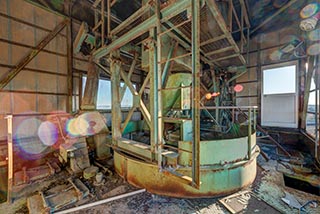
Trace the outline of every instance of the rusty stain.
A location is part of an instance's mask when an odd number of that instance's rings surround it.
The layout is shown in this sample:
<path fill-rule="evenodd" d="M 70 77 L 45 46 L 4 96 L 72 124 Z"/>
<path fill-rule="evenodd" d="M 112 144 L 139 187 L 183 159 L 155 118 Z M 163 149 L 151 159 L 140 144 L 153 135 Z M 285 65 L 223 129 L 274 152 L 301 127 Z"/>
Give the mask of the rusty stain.
<path fill-rule="evenodd" d="M 180 182 L 179 180 L 164 174 L 158 171 L 157 165 L 151 164 L 147 164 L 141 161 L 132 159 L 116 152 L 115 153 L 115 161 L 120 163 L 117 165 L 116 163 L 116 170 L 121 177 L 126 177 L 127 181 L 132 185 L 136 187 L 145 188 L 152 193 L 174 197 L 193 198 L 219 196 L 223 196 L 232 193 L 250 185 L 253 181 L 255 177 L 255 173 L 253 174 L 246 171 L 240 171 L 248 177 L 245 179 L 237 186 L 233 183 L 231 183 L 232 186 L 225 189 L 219 189 L 219 180 L 215 184 L 216 179 L 214 179 L 208 183 L 204 184 L 205 185 L 202 189 L 198 190 L 186 184 Z M 203 179 L 207 178 L 207 180 L 212 178 L 207 177 L 218 172 L 222 172 L 221 176 L 225 176 L 223 170 L 219 170 L 202 168 L 201 171 L 201 178 Z M 237 167 L 243 170 L 250 170 L 250 168 L 246 168 L 251 165 L 253 168 L 254 160 L 250 160 L 241 165 L 234 168 L 236 170 Z M 128 162 L 127 172 L 122 171 L 120 174 L 118 169 L 117 171 L 117 166 L 122 166 Z M 230 167 L 224 170 L 228 171 L 232 170 Z M 183 170 L 186 173 L 191 173 L 186 169 Z M 143 171 L 145 173 L 138 173 L 134 170 L 138 170 L 139 172 Z M 229 172 L 227 174 L 229 177 Z"/>

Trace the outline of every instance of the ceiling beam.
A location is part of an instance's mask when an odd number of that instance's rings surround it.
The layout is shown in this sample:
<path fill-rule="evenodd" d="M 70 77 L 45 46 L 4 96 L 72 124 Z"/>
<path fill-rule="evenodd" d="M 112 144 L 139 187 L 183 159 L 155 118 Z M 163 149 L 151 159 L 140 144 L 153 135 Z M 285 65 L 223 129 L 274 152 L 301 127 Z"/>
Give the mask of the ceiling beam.
<path fill-rule="evenodd" d="M 296 0 L 292 0 L 287 3 L 287 4 L 283 6 L 273 14 L 269 17 L 266 19 L 260 24 L 250 32 L 250 36 L 251 35 L 259 29 L 268 23 L 277 16 L 283 12 L 292 5 L 296 2 L 298 1 Z"/>

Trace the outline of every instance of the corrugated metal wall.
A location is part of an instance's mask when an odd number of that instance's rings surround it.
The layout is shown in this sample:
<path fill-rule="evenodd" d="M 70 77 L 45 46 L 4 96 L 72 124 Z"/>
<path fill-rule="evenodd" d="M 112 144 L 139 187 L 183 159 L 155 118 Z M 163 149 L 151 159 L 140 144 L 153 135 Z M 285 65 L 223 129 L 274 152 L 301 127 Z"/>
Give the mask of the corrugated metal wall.
<path fill-rule="evenodd" d="M 0 113 L 17 115 L 22 114 L 38 113 L 40 114 L 49 113 L 55 111 L 67 111 L 68 88 L 67 79 L 68 75 L 67 52 L 67 45 L 66 28 L 65 28 L 16 76 L 0 93 Z M 0 76 L 14 67 L 31 50 L 61 22 L 65 19 L 63 17 L 32 5 L 22 0 L 0 0 L 0 7 Z M 0 140 L 6 139 L 6 123 L 4 119 L 0 119 Z M 80 93 L 77 90 L 79 82 L 79 74 L 75 73 L 74 84 L 74 88 L 75 100 L 79 100 L 77 95 Z M 79 105 L 75 101 L 74 108 Z"/>
<path fill-rule="evenodd" d="M 289 42 L 294 38 L 294 35 L 300 35 L 298 27 L 294 26 L 290 26 L 278 31 L 257 35 L 251 39 L 250 44 L 249 63 L 248 68 L 248 72 L 237 79 L 235 83 L 243 85 L 244 88 L 242 92 L 236 94 L 236 104 L 239 106 L 257 105 L 260 109 L 261 103 L 261 67 L 267 65 L 275 64 L 290 60 L 297 60 L 293 57 L 285 57 L 281 59 L 276 59 L 270 56 L 274 51 L 278 50 Z M 303 76 L 303 71 L 299 73 Z"/>

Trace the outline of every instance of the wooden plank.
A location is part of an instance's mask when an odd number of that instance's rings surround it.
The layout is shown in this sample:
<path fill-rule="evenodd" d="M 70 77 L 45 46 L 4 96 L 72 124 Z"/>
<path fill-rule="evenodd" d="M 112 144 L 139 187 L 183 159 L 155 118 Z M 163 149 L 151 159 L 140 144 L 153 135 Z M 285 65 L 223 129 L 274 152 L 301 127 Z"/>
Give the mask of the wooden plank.
<path fill-rule="evenodd" d="M 7 200 L 10 204 L 12 201 L 12 197 L 13 179 L 14 172 L 13 157 L 14 153 L 13 148 L 13 134 L 12 119 L 12 115 L 9 115 L 6 117 L 7 121 L 7 126 L 8 130 L 7 134 L 8 150 L 8 185 Z"/>

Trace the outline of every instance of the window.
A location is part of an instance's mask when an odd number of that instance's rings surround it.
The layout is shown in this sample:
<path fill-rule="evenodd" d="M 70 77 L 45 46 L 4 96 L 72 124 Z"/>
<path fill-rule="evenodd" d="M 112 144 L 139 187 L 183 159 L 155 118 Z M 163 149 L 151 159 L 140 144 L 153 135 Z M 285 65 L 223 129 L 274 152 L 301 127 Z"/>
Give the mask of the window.
<path fill-rule="evenodd" d="M 264 80 L 263 89 L 263 95 L 280 94 L 295 93 L 296 91 L 296 66 L 294 65 L 289 65 L 291 66 L 287 66 L 269 69 L 263 70 L 263 82 Z"/>
<path fill-rule="evenodd" d="M 112 104 L 111 97 L 111 82 L 108 80 L 103 79 L 99 79 L 99 84 L 97 98 L 97 109 L 105 109 L 103 110 L 111 109 L 111 102 Z"/>
<path fill-rule="evenodd" d="M 97 109 L 102 110 L 110 110 L 112 101 L 111 98 L 112 98 L 111 87 L 111 81 L 109 80 L 103 79 L 99 79 L 98 93 L 97 96 Z M 121 104 L 121 108 L 128 108 L 132 107 L 133 103 L 133 96 L 127 86 Z M 82 95 L 84 95 L 85 86 L 87 77 L 86 79 L 85 75 L 82 80 L 83 85 L 82 90 Z M 121 83 L 121 87 L 123 87 L 124 83 Z M 134 83 L 134 88 L 136 87 Z"/>
<path fill-rule="evenodd" d="M 319 117 L 316 115 L 319 115 L 319 88 L 316 88 L 316 82 L 315 75 L 313 72 L 313 76 L 311 82 L 309 93 L 308 107 L 307 111 L 306 120 L 306 129 L 307 133 L 316 138 L 316 137 L 318 133 L 317 132 L 319 125 Z"/>
<path fill-rule="evenodd" d="M 297 61 L 283 63 L 265 66 L 262 67 L 262 79 L 261 114 L 261 124 L 264 126 L 277 127 L 294 128 L 298 128 L 298 99 L 299 101 L 297 86 Z"/>
<path fill-rule="evenodd" d="M 133 106 L 133 96 L 128 87 L 127 87 L 122 100 L 121 104 L 121 108 L 129 108 Z M 125 84 L 121 82 L 120 86 L 121 85 L 122 88 L 124 85 Z M 137 85 L 133 84 L 133 87 L 136 88 L 136 86 Z"/>

